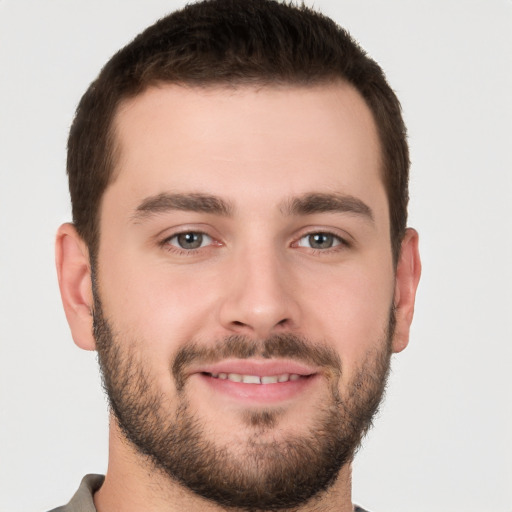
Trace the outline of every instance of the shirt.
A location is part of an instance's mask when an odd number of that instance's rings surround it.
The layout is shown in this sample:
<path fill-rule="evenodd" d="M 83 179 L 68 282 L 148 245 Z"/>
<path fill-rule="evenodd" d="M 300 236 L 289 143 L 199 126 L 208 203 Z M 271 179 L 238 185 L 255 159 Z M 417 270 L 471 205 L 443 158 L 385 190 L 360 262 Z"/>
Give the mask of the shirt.
<path fill-rule="evenodd" d="M 94 504 L 93 497 L 94 493 L 100 488 L 104 481 L 104 475 L 90 474 L 83 478 L 79 488 L 67 505 L 56 508 L 48 512 L 97 512 Z M 354 506 L 354 512 L 368 512 L 357 506 Z"/>

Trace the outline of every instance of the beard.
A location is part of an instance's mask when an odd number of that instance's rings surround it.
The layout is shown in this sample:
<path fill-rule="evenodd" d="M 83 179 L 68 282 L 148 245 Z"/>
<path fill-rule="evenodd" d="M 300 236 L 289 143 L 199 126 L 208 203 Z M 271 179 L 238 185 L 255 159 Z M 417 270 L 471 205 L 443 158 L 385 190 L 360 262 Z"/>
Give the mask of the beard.
<path fill-rule="evenodd" d="M 343 465 L 350 463 L 371 423 L 383 396 L 389 371 L 394 320 L 393 311 L 377 350 L 368 354 L 342 393 L 338 388 L 343 369 L 337 353 L 329 347 L 292 334 L 274 335 L 260 342 L 244 336 L 228 336 L 208 348 L 191 342 L 176 351 L 169 373 L 175 384 L 176 401 L 172 404 L 158 387 L 149 367 L 134 347 L 143 345 L 135 340 L 120 336 L 105 316 L 97 293 L 95 293 L 94 330 L 101 373 L 111 409 L 124 436 L 155 470 L 200 496 L 225 508 L 249 511 L 272 511 L 293 509 L 319 496 L 333 485 Z M 307 433 L 278 433 L 276 427 L 283 411 L 276 407 L 246 412 L 242 418 L 248 432 L 242 443 L 222 444 L 211 433 L 211 425 L 192 408 L 187 393 L 186 369 L 192 364 L 217 362 L 227 358 L 245 359 L 252 357 L 275 358 L 283 357 L 320 366 L 328 383 L 325 399 L 312 412 Z"/>

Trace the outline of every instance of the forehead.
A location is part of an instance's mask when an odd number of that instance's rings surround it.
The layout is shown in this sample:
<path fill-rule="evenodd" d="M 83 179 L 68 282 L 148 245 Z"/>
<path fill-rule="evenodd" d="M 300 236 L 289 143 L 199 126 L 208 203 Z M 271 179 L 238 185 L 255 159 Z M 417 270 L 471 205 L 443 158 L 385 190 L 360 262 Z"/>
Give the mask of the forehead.
<path fill-rule="evenodd" d="M 359 93 L 347 83 L 337 82 L 312 87 L 276 86 L 227 88 L 223 87 L 187 87 L 168 84 L 150 88 L 141 94 L 122 103 L 114 121 L 114 130 L 117 149 L 116 178 L 106 192 L 105 202 L 115 189 L 125 194 L 125 200 L 167 192 L 203 192 L 229 196 L 232 201 L 264 197 L 268 204 L 282 203 L 283 196 L 301 194 L 312 190 L 345 193 L 360 196 L 382 193 L 380 145 L 373 116 Z"/>

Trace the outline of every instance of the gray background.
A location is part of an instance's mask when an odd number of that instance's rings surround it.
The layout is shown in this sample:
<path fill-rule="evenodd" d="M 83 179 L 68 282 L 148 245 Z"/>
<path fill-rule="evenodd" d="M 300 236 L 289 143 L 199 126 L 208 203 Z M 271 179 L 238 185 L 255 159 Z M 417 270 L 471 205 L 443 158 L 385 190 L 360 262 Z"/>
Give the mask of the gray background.
<path fill-rule="evenodd" d="M 447 511 L 453 512 L 512 511 L 512 272 L 512 96 L 512 2 L 508 0 L 437 0 L 433 1 L 319 0 L 314 4 L 349 30 L 384 68 L 403 105 L 410 134 L 412 165 L 410 224 L 419 230 L 424 268 L 410 346 L 394 359 L 394 369 L 385 406 L 356 460 L 354 471 L 354 500 L 374 512 Z M 94 354 L 80 351 L 73 345 L 60 303 L 53 261 L 54 233 L 59 224 L 70 219 L 65 172 L 65 143 L 74 109 L 82 93 L 111 54 L 149 24 L 184 2 L 172 1 L 0 0 L 0 511 L 45 510 L 67 501 L 86 472 L 105 472 L 107 456 L 107 415 Z"/>

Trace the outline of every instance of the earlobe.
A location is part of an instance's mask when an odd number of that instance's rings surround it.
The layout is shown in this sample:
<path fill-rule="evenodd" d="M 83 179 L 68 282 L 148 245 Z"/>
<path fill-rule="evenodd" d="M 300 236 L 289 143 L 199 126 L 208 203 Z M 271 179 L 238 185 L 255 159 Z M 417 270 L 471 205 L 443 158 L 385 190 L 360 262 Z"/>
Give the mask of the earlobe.
<path fill-rule="evenodd" d="M 88 250 L 86 244 L 81 238 L 72 224 L 66 223 L 59 228 L 56 239 L 56 263 L 60 292 L 67 320 L 71 330 L 74 341 L 81 348 L 87 350 L 95 350 L 95 343 L 93 333 L 93 320 L 92 315 L 93 301 L 90 262 Z"/>
<path fill-rule="evenodd" d="M 406 347 L 409 341 L 409 332 L 413 317 L 416 292 L 421 273 L 421 264 L 418 246 L 418 234 L 414 229 L 408 228 L 402 241 L 400 257 L 397 266 L 396 274 L 394 302 L 396 318 L 396 325 L 393 340 L 393 352 L 400 352 Z"/>

